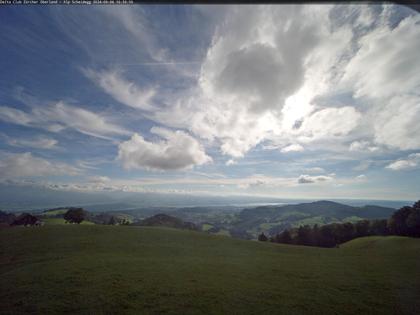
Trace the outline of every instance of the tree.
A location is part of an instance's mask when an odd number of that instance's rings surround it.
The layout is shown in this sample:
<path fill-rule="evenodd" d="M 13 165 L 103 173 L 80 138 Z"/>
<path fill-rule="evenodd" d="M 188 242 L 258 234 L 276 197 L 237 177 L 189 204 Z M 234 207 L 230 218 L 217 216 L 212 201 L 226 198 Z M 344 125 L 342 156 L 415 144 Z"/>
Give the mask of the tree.
<path fill-rule="evenodd" d="M 27 213 L 23 213 L 15 219 L 13 223 L 10 225 L 16 225 L 31 226 L 36 225 L 39 221 L 36 217 L 32 215 Z"/>
<path fill-rule="evenodd" d="M 80 208 L 71 208 L 64 214 L 64 218 L 66 221 L 67 222 L 80 224 L 86 217 L 87 216 L 87 212 L 84 209 Z"/>
<path fill-rule="evenodd" d="M 408 235 L 408 228 L 406 222 L 406 221 L 412 210 L 412 208 L 408 206 L 405 206 L 395 212 L 388 221 L 388 230 L 389 228 L 391 234 L 396 235 Z"/>
<path fill-rule="evenodd" d="M 369 226 L 370 224 L 368 220 L 360 220 L 355 223 L 355 231 L 356 235 L 354 236 L 359 237 L 368 236 L 369 234 Z"/>
<path fill-rule="evenodd" d="M 125 219 L 123 219 L 121 223 L 121 225 L 130 225 L 130 221 Z"/>
<path fill-rule="evenodd" d="M 289 231 L 287 230 L 286 230 L 281 233 L 276 235 L 276 242 L 281 243 L 287 244 L 291 244 L 292 243 L 292 239 Z"/>
<path fill-rule="evenodd" d="M 370 234 L 375 235 L 387 235 L 388 233 L 387 220 L 385 219 L 383 220 L 375 220 L 370 222 Z"/>
<path fill-rule="evenodd" d="M 339 227 L 340 233 L 336 239 L 338 243 L 343 243 L 352 240 L 354 237 L 355 239 L 355 229 L 354 225 L 350 222 L 345 222 L 347 223 L 340 224 L 340 229 Z"/>
<path fill-rule="evenodd" d="M 108 223 L 110 225 L 116 225 L 117 223 L 117 221 L 114 216 L 111 216 L 111 217 Z"/>
<path fill-rule="evenodd" d="M 258 236 L 258 240 L 260 241 L 264 241 L 264 242 L 268 240 L 267 236 L 263 233 L 265 232 L 263 232 Z"/>
<path fill-rule="evenodd" d="M 310 226 L 306 225 L 305 226 L 301 226 L 298 228 L 297 235 L 296 243 L 300 245 L 311 245 L 311 230 Z"/>
<path fill-rule="evenodd" d="M 406 220 L 407 231 L 409 236 L 416 237 L 420 237 L 420 207 L 418 208 L 414 208 L 414 206 L 411 210 L 411 212 L 408 216 Z"/>
<path fill-rule="evenodd" d="M 4 223 L 11 224 L 16 220 L 16 216 L 15 215 L 11 213 L 7 213 L 0 210 L 0 223 Z"/>
<path fill-rule="evenodd" d="M 324 247 L 335 247 L 337 244 L 334 234 L 334 229 L 332 225 L 325 225 L 320 227 L 320 239 L 319 246 Z"/>
<path fill-rule="evenodd" d="M 319 246 L 320 232 L 318 224 L 315 224 L 310 232 L 310 245 L 313 246 Z"/>

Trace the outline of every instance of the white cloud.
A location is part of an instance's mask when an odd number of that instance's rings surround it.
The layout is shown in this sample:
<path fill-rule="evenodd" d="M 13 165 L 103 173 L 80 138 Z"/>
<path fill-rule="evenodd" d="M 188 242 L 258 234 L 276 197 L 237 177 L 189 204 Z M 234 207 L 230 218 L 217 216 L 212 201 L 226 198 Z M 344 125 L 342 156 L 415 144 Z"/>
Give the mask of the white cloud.
<path fill-rule="evenodd" d="M 368 168 L 374 164 L 374 162 L 370 160 L 362 160 L 357 166 L 353 167 L 353 170 L 358 171 L 364 171 L 368 169 Z"/>
<path fill-rule="evenodd" d="M 411 150 L 420 149 L 420 124 L 418 123 L 420 119 L 420 96 L 405 95 L 407 96 L 396 96 L 377 113 L 374 123 L 375 137 L 375 141 L 386 145 L 392 148 L 396 148 L 404 150 Z"/>
<path fill-rule="evenodd" d="M 334 179 L 334 174 L 329 174 L 328 176 L 322 175 L 316 176 L 304 175 L 300 175 L 297 180 L 298 184 L 310 184 L 323 182 L 330 181 Z"/>
<path fill-rule="evenodd" d="M 420 117 L 417 97 L 399 99 L 400 106 L 394 98 L 402 93 L 412 93 L 419 89 L 420 78 L 417 59 L 420 29 L 418 22 L 419 17 L 409 16 L 393 29 L 390 22 L 393 18 L 385 7 L 381 16 L 368 6 L 334 8 L 334 14 L 340 13 L 344 18 L 333 18 L 330 6 L 284 6 L 280 8 L 270 7 L 236 8 L 229 13 L 224 24 L 217 29 L 201 70 L 198 89 L 190 96 L 178 101 L 173 112 L 166 115 L 166 121 L 178 117 L 177 122 L 201 138 L 214 140 L 224 154 L 239 158 L 262 141 L 269 140 L 282 145 L 298 141 L 308 147 L 312 145 L 322 146 L 325 150 L 341 148 L 351 141 L 351 151 L 376 153 L 383 144 L 401 149 L 419 148 L 420 130 L 415 122 Z M 340 93 L 348 93 L 355 96 L 344 105 Z M 165 117 L 162 112 L 157 119 Z"/>
<path fill-rule="evenodd" d="M 188 134 L 182 131 L 171 131 L 166 129 L 153 127 L 150 131 L 164 139 L 154 142 L 145 140 L 141 135 L 135 133 L 130 140 L 124 142 L 119 145 L 119 152 L 118 157 L 125 169 L 169 170 L 176 170 L 192 168 L 195 165 L 201 165 L 213 161 L 205 152 L 201 144 L 195 139 Z"/>
<path fill-rule="evenodd" d="M 327 151 L 345 150 L 372 153 L 387 146 L 397 149 L 415 149 L 420 147 L 420 126 L 416 123 L 420 116 L 420 105 L 418 94 L 420 79 L 417 58 L 419 31 L 418 17 L 410 16 L 397 25 L 389 22 L 396 17 L 387 16 L 390 10 L 365 6 L 309 6 L 262 6 L 226 8 L 223 23 L 217 26 L 203 61 L 196 86 L 184 91 L 162 96 L 157 86 L 152 88 L 138 85 L 124 77 L 122 72 L 85 70 L 85 74 L 100 87 L 120 103 L 143 111 L 143 115 L 168 127 L 185 130 L 179 132 L 193 139 L 198 151 L 205 152 L 198 141 L 205 141 L 206 145 L 218 147 L 221 153 L 229 156 L 228 166 L 259 144 L 266 141 L 284 152 L 319 149 Z M 127 150 L 120 149 L 120 159 L 123 152 L 130 155 L 122 164 L 129 168 L 164 169 L 181 169 L 202 163 L 207 156 L 204 152 L 200 159 L 193 152 L 186 152 L 187 157 L 173 159 L 174 165 L 170 165 L 163 148 L 171 145 L 171 137 L 160 135 L 164 141 L 145 140 L 142 136 L 134 135 L 131 140 L 125 142 Z M 79 112 L 72 111 L 64 104 L 51 106 L 46 111 L 48 119 L 41 122 L 50 129 L 74 128 L 80 132 L 97 136 L 126 135 L 128 131 L 109 123 L 109 119 L 100 115 L 99 120 L 107 123 L 94 123 Z M 157 62 L 170 62 L 164 50 L 160 50 L 150 33 L 145 31 L 147 22 L 141 9 L 137 15 L 121 9 L 114 13 L 106 9 L 104 12 L 117 20 L 133 38 L 135 43 L 141 43 Z M 0 111 L 0 117 L 26 125 L 34 125 L 32 114 L 7 110 Z M 82 117 L 82 124 L 69 125 L 65 116 Z M 168 104 L 152 105 L 155 93 Z M 149 160 L 162 150 L 164 157 Z M 141 145 L 142 150 L 132 149 Z"/>
<path fill-rule="evenodd" d="M 282 123 L 282 112 L 286 99 L 298 92 L 306 81 L 307 61 L 314 51 L 315 47 L 331 35 L 328 25 L 319 23 L 319 19 L 328 21 L 329 6 L 318 7 L 312 6 L 285 6 L 279 7 L 258 6 L 232 8 L 226 16 L 224 23 L 218 28 L 202 65 L 197 88 L 177 101 L 168 112 L 156 112 L 153 118 L 164 124 L 190 129 L 198 137 L 212 141 L 219 146 L 222 153 L 238 159 L 261 142 L 279 137 L 284 133 Z M 324 53 L 317 52 L 317 57 L 312 57 L 312 64 L 317 65 L 332 48 L 327 46 Z"/>
<path fill-rule="evenodd" d="M 68 175 L 73 176 L 78 175 L 81 173 L 80 169 L 65 163 L 53 161 L 49 161 L 42 158 L 34 157 L 30 152 L 19 154 L 10 154 L 12 153 L 2 154 L 0 161 L 0 177 L 5 178 L 10 178 L 34 176 L 53 176 Z"/>
<path fill-rule="evenodd" d="M 130 34 L 133 40 L 134 48 L 140 47 L 142 52 L 146 50 L 150 59 L 160 62 L 166 60 L 166 50 L 159 47 L 155 39 L 153 31 L 157 31 L 150 29 L 149 23 L 150 24 L 144 11 L 141 7 L 130 7 L 119 6 L 114 8 L 110 8 L 105 6 L 101 6 L 96 9 L 107 15 L 113 19 L 110 23 L 120 23 L 123 27 L 126 33 Z"/>
<path fill-rule="evenodd" d="M 395 7 L 387 6 L 383 11 L 381 17 L 377 19 L 376 26 L 358 39 L 359 49 L 344 69 L 344 73 L 341 83 L 357 98 L 362 102 L 367 110 L 366 114 L 367 136 L 371 135 L 375 143 L 388 146 L 393 149 L 408 150 L 420 148 L 420 128 L 417 122 L 420 118 L 420 64 L 418 60 L 418 51 L 420 51 L 420 14 L 413 14 L 404 18 L 396 25 L 392 21 L 396 18 L 392 14 Z"/>
<path fill-rule="evenodd" d="M 373 145 L 368 141 L 360 140 L 362 141 L 355 141 L 351 143 L 349 149 L 350 151 L 363 152 L 376 152 L 380 150 L 379 147 Z"/>
<path fill-rule="evenodd" d="M 328 9 L 315 12 L 314 7 L 294 6 L 283 6 L 279 8 L 264 6 L 248 7 L 234 8 L 227 17 L 223 26 L 218 29 L 203 65 L 200 80 L 200 85 L 206 94 L 214 98 L 227 99 L 238 107 L 244 107 L 259 112 L 269 109 L 280 110 L 286 98 L 294 93 L 302 84 L 305 72 L 304 63 L 305 59 L 309 53 L 320 41 L 321 31 L 319 23 L 314 19 L 314 15 L 322 16 L 328 14 Z"/>
<path fill-rule="evenodd" d="M 401 159 L 393 162 L 389 164 L 386 168 L 396 171 L 403 170 L 409 170 L 413 169 L 418 168 L 420 167 L 420 153 L 414 153 L 409 155 L 406 159 Z"/>
<path fill-rule="evenodd" d="M 84 134 L 100 138 L 108 139 L 114 135 L 126 135 L 130 134 L 127 130 L 115 124 L 111 123 L 109 119 L 101 115 L 79 107 L 68 105 L 61 101 L 49 106 L 40 106 L 34 107 L 30 113 L 9 107 L 0 107 L 0 119 L 4 121 L 20 125 L 46 129 L 52 132 L 59 132 L 67 128 L 72 129 Z"/>
<path fill-rule="evenodd" d="M 281 151 L 282 153 L 295 152 L 299 152 L 304 151 L 304 147 L 302 145 L 298 144 L 291 144 L 287 146 L 282 148 Z"/>
<path fill-rule="evenodd" d="M 175 127 L 188 129 L 200 138 L 211 141 L 220 147 L 221 153 L 236 158 L 241 158 L 250 150 L 263 141 L 270 140 L 279 147 L 298 141 L 307 144 L 314 142 L 345 139 L 356 129 L 361 119 L 361 112 L 353 106 L 328 107 L 317 105 L 315 101 L 317 97 L 326 93 L 333 93 L 335 84 L 340 77 L 340 72 L 350 57 L 353 35 L 352 28 L 348 25 L 337 27 L 330 18 L 331 6 L 258 6 L 246 8 L 232 8 L 226 16 L 225 22 L 217 30 L 202 66 L 197 87 L 176 101 L 172 108 L 155 113 L 152 118 L 162 123 Z M 319 23 L 320 19 L 326 23 Z M 295 146 L 289 149 L 299 148 Z"/>
<path fill-rule="evenodd" d="M 85 75 L 93 81 L 107 93 L 119 102 L 128 106 L 138 109 L 150 111 L 154 108 L 151 104 L 152 99 L 156 92 L 154 88 L 148 88 L 142 89 L 132 82 L 128 81 L 122 77 L 121 73 L 114 71 L 103 71 L 97 72 L 90 69 L 83 70 Z"/>
<path fill-rule="evenodd" d="M 32 138 L 13 138 L 6 135 L 2 135 L 5 139 L 8 144 L 12 146 L 21 147 L 26 147 L 40 149 L 51 149 L 56 148 L 58 141 L 54 139 L 42 136 L 40 136 Z"/>
<path fill-rule="evenodd" d="M 228 166 L 237 164 L 237 162 L 233 159 L 229 159 L 225 164 Z"/>
<path fill-rule="evenodd" d="M 391 28 L 391 23 L 385 23 L 374 29 L 359 39 L 360 48 L 357 53 L 347 66 L 343 80 L 350 84 L 354 91 L 356 97 L 366 96 L 372 98 L 385 98 L 414 91 L 419 90 L 420 86 L 420 64 L 418 61 L 418 53 L 420 50 L 420 29 L 419 25 L 420 19 L 420 15 L 417 14 L 404 18 L 395 28 Z"/>
<path fill-rule="evenodd" d="M 105 176 L 92 176 L 88 178 L 88 180 L 90 183 L 101 184 L 109 183 L 112 180 L 109 177 Z"/>
<path fill-rule="evenodd" d="M 305 171 L 309 173 L 324 173 L 325 171 L 326 170 L 320 167 L 312 167 L 310 168 L 306 168 Z"/>
<path fill-rule="evenodd" d="M 0 106 L 0 120 L 7 122 L 25 126 L 31 125 L 30 124 L 32 120 L 31 115 L 17 109 L 4 106 Z"/>
<path fill-rule="evenodd" d="M 358 125 L 361 115 L 354 107 L 348 106 L 338 108 L 326 108 L 315 112 L 305 119 L 299 129 L 302 135 L 299 138 L 303 141 L 310 141 L 325 138 L 333 138 L 347 135 Z"/>

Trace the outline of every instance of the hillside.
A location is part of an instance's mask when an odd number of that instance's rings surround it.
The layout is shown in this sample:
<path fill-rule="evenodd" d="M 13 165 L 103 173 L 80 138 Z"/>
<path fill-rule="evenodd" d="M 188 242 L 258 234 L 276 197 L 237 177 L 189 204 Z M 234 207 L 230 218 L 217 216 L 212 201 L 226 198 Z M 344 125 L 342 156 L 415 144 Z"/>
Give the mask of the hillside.
<path fill-rule="evenodd" d="M 0 231 L 0 301 L 2 314 L 49 313 L 85 313 L 104 314 L 109 312 L 123 314 L 344 314 L 415 314 L 420 307 L 418 296 L 420 292 L 420 240 L 400 237 L 380 237 L 357 239 L 337 249 L 329 249 L 282 245 L 241 240 L 191 231 L 149 227 L 81 225 L 55 225 L 38 228 L 9 228 Z"/>
<path fill-rule="evenodd" d="M 256 238 L 259 233 L 263 232 L 269 235 L 273 235 L 292 227 L 298 227 L 302 225 L 312 225 L 316 224 L 321 225 L 339 222 L 353 222 L 364 219 L 382 219 L 387 218 L 396 210 L 392 208 L 368 205 L 361 207 L 356 207 L 330 201 L 318 201 L 314 202 L 284 205 L 275 205 L 246 208 L 240 211 L 220 211 L 215 215 L 211 216 L 200 214 L 205 211 L 198 212 L 194 209 L 183 209 L 183 211 L 173 211 L 171 215 L 179 217 L 184 220 L 188 220 L 202 225 L 202 229 L 214 233 L 219 233 L 222 231 L 229 235 L 241 238 Z"/>

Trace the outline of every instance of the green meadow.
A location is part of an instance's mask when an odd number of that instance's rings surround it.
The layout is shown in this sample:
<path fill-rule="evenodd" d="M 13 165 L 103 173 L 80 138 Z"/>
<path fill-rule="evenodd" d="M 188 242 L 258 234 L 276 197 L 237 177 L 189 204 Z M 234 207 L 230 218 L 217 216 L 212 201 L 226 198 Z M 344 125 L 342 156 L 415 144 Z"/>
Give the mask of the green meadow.
<path fill-rule="evenodd" d="M 241 240 L 200 232 L 148 227 L 50 224 L 40 227 L 25 228 L 21 227 L 0 229 L 0 314 L 248 314 L 418 314 L 420 307 L 420 239 L 400 237 L 369 237 L 357 239 L 343 245 L 339 248 L 321 248 L 275 244 Z"/>

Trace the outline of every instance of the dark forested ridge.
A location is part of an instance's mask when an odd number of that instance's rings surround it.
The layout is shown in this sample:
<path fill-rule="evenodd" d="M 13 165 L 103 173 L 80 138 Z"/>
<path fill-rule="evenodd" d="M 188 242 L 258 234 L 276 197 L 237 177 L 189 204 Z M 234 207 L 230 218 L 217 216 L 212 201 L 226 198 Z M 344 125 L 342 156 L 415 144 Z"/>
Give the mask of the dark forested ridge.
<path fill-rule="evenodd" d="M 258 240 L 263 241 L 270 241 L 276 243 L 280 243 L 311 246 L 333 247 L 359 237 L 377 235 L 381 236 L 388 235 L 392 235 L 416 237 L 420 237 L 420 200 L 412 206 L 406 206 L 396 211 L 387 219 L 365 220 L 361 220 L 354 223 L 348 222 L 327 224 L 321 226 L 317 224 L 313 225 L 303 225 L 296 228 L 288 229 L 269 237 L 263 233 L 258 236 Z M 381 210 L 373 208 L 373 212 Z"/>

